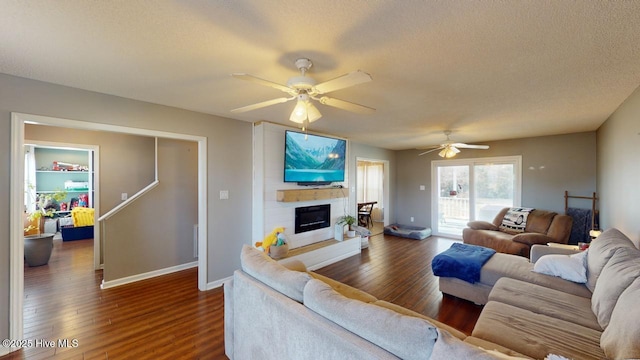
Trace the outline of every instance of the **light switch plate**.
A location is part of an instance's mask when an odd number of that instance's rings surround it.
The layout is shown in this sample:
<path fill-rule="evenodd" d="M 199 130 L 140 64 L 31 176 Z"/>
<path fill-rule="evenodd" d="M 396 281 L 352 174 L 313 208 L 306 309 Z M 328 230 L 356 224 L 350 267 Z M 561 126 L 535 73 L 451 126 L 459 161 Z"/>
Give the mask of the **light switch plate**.
<path fill-rule="evenodd" d="M 227 190 L 221 190 L 219 196 L 220 199 L 223 200 L 229 199 L 229 191 Z"/>

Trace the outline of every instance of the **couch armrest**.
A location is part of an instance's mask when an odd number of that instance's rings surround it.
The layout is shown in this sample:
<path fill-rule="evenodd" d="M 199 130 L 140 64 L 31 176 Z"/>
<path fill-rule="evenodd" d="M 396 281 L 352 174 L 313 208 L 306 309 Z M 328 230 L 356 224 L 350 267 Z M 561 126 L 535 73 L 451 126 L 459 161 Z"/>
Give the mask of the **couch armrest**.
<path fill-rule="evenodd" d="M 224 294 L 223 298 L 224 304 L 224 338 L 225 354 L 228 358 L 232 359 L 234 356 L 234 330 L 233 323 L 234 325 L 233 310 L 233 279 L 228 281 L 224 282 L 223 287 Z"/>
<path fill-rule="evenodd" d="M 498 227 L 492 223 L 484 221 L 472 221 L 467 223 L 467 226 L 472 229 L 477 230 L 489 230 L 498 231 L 500 227 Z"/>
<path fill-rule="evenodd" d="M 531 247 L 530 258 L 531 263 L 535 263 L 541 256 L 552 254 L 571 255 L 579 252 L 579 250 L 570 249 L 562 247 L 555 247 L 544 245 L 536 244 Z"/>
<path fill-rule="evenodd" d="M 519 243 L 526 244 L 530 246 L 537 244 L 546 244 L 550 242 L 554 242 L 554 239 L 548 236 L 542 234 L 536 233 L 522 233 L 514 236 L 512 240 Z"/>

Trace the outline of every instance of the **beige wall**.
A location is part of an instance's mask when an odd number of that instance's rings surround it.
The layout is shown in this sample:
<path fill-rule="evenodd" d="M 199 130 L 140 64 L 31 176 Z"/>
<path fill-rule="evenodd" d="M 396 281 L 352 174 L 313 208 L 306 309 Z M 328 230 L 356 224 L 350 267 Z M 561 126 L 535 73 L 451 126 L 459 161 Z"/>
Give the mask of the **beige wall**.
<path fill-rule="evenodd" d="M 564 212 L 564 190 L 568 191 L 572 194 L 590 196 L 596 189 L 596 132 L 585 132 L 572 134 L 488 142 L 490 150 L 463 150 L 455 159 L 522 155 L 522 206 Z M 414 150 L 397 152 L 397 178 L 396 219 L 398 223 L 410 224 L 410 216 L 415 218 L 415 225 L 431 227 L 431 160 L 443 160 L 435 152 L 422 156 L 417 155 L 422 151 Z M 590 208 L 592 204 L 570 203 L 571 207 Z M 419 191 L 419 185 L 425 185 L 426 191 Z"/>
<path fill-rule="evenodd" d="M 103 223 L 104 244 L 105 252 L 104 280 L 109 281 L 184 264 L 195 261 L 194 252 L 194 226 L 197 222 L 197 203 L 198 199 L 197 188 L 197 143 L 193 142 L 165 139 L 158 139 L 159 184 L 155 188 Z"/>
<path fill-rule="evenodd" d="M 252 125 L 245 122 L 97 93 L 6 75 L 0 73 L 0 205 L 0 276 L 0 338 L 7 338 L 9 329 L 9 221 L 10 211 L 9 206 L 11 139 L 11 111 L 84 121 L 202 136 L 208 139 L 207 163 L 208 167 L 208 181 L 207 186 L 210 196 L 206 199 L 208 207 L 208 251 L 207 258 L 208 268 L 207 281 L 212 282 L 232 275 L 233 270 L 240 267 L 238 255 L 243 244 L 251 242 L 251 227 L 246 225 L 251 223 L 252 160 Z M 229 190 L 229 200 L 219 200 L 216 195 L 221 190 Z"/>
<path fill-rule="evenodd" d="M 154 159 L 155 155 L 155 140 L 151 137 L 140 136 L 98 131 L 90 131 L 38 125 L 25 124 L 25 139 L 43 141 L 91 145 L 99 146 L 100 182 L 100 214 L 104 214 L 116 206 L 121 202 L 121 193 L 127 193 L 131 196 L 155 180 L 155 172 Z"/>
<path fill-rule="evenodd" d="M 597 131 L 598 153 L 598 192 L 600 200 L 600 224 L 603 229 L 613 227 L 617 228 L 631 238 L 636 239 L 640 238 L 640 88 L 636 90 Z"/>

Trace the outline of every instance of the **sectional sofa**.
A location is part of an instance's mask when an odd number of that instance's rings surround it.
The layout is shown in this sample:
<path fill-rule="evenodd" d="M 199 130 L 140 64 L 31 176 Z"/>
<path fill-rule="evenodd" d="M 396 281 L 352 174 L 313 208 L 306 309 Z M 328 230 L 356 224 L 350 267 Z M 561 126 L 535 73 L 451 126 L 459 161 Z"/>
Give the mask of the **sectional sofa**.
<path fill-rule="evenodd" d="M 442 323 L 393 304 L 381 301 L 366 293 L 306 270 L 303 264 L 295 262 L 279 264 L 248 245 L 241 253 L 242 269 L 235 272 L 233 280 L 225 283 L 225 350 L 230 359 L 297 359 L 302 358 L 325 359 L 347 358 L 352 359 L 449 359 L 544 358 L 552 354 L 574 359 L 627 359 L 640 358 L 640 306 L 636 305 L 640 297 L 640 246 L 615 229 L 609 229 L 593 242 L 586 255 L 586 284 L 581 285 L 549 275 L 535 274 L 554 280 L 555 289 L 525 278 L 510 278 L 508 271 L 492 285 L 488 300 L 472 333 L 468 336 Z M 582 288 L 578 294 L 563 291 L 562 281 L 568 290 Z M 518 258 L 528 263 L 524 258 L 512 255 L 496 254 Z"/>

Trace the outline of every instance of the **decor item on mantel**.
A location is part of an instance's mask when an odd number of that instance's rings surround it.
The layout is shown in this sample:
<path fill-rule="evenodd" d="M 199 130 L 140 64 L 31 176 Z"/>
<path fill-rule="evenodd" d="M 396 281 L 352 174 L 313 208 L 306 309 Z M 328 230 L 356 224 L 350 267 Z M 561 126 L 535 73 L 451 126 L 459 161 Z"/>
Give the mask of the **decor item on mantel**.
<path fill-rule="evenodd" d="M 354 216 L 350 215 L 345 215 L 341 217 L 338 220 L 337 224 L 340 225 L 348 225 L 349 227 L 348 231 L 347 232 L 347 237 L 351 238 L 355 237 L 355 230 L 351 227 L 356 223 L 357 219 Z"/>

